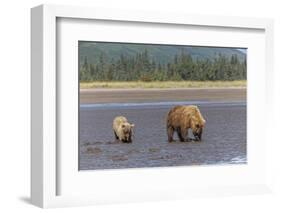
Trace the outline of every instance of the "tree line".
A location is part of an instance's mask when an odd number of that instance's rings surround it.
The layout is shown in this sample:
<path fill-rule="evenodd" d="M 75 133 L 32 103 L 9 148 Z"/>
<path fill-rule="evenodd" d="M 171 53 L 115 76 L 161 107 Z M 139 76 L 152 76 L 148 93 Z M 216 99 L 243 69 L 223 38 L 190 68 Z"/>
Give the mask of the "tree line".
<path fill-rule="evenodd" d="M 171 80 L 175 81 L 186 80 L 203 81 L 210 80 L 208 81 L 223 80 L 242 80 L 246 79 L 246 58 L 242 61 L 237 58 L 239 57 L 235 54 L 229 57 L 219 54 L 213 59 L 195 59 L 189 54 L 185 52 L 174 56 L 174 60 L 166 64 L 156 63 L 149 55 L 147 49 L 143 52 L 139 53 L 134 56 L 126 56 L 122 54 L 118 60 L 112 60 L 108 62 L 104 54 L 100 55 L 96 63 L 88 63 L 87 57 L 85 57 L 80 65 L 79 77 L 81 81 L 164 81 Z"/>

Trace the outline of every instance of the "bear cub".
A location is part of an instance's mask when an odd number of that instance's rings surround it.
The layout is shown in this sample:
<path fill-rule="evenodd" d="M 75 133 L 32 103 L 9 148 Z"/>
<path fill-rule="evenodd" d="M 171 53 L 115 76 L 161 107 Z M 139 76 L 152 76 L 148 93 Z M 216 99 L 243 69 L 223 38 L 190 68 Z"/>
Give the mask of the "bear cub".
<path fill-rule="evenodd" d="M 113 121 L 113 130 L 115 137 L 115 139 L 119 140 L 125 143 L 132 143 L 132 139 L 133 131 L 134 124 L 130 124 L 127 119 L 123 116 L 117 116 Z"/>

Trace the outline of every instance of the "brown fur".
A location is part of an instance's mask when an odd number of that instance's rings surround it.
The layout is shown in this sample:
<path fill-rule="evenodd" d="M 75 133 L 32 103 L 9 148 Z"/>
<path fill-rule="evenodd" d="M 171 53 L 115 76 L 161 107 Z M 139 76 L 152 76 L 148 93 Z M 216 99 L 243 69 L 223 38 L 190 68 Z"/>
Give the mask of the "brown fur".
<path fill-rule="evenodd" d="M 191 128 L 194 136 L 196 140 L 201 140 L 202 132 L 206 122 L 200 112 L 197 106 L 189 105 L 191 106 L 176 106 L 171 109 L 168 114 L 167 119 L 167 129 L 168 141 L 171 142 L 173 141 L 173 137 L 174 131 L 176 131 L 181 142 L 189 140 L 188 135 L 188 129 Z"/>
<path fill-rule="evenodd" d="M 113 131 L 116 139 L 122 141 L 122 142 L 131 143 L 132 141 L 132 135 L 134 124 L 130 124 L 125 117 L 121 116 L 117 116 L 113 121 Z"/>

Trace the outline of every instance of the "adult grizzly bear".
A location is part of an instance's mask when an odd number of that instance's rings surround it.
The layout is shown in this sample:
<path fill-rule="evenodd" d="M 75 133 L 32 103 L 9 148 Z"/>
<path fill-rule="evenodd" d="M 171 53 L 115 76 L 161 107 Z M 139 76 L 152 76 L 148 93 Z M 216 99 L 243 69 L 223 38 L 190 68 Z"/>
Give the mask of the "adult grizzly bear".
<path fill-rule="evenodd" d="M 131 143 L 132 141 L 132 132 L 134 125 L 135 124 L 130 124 L 126 118 L 122 116 L 117 116 L 113 121 L 113 131 L 116 139 L 126 143 Z"/>
<path fill-rule="evenodd" d="M 197 106 L 189 105 L 191 106 L 176 106 L 171 109 L 168 114 L 167 119 L 167 129 L 168 141 L 171 142 L 173 141 L 173 137 L 174 131 L 176 131 L 181 142 L 188 141 L 189 141 L 188 134 L 188 129 L 191 128 L 196 141 L 197 140 L 201 140 L 203 128 L 206 122 L 202 116 Z"/>

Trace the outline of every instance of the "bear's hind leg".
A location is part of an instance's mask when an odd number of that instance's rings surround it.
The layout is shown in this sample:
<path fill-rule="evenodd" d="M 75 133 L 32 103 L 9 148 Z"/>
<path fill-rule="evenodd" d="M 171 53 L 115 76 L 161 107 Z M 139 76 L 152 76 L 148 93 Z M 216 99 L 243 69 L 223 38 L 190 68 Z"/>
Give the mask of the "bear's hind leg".
<path fill-rule="evenodd" d="M 173 141 L 173 137 L 174 131 L 173 127 L 167 127 L 167 128 L 168 142 L 172 142 Z"/>
<path fill-rule="evenodd" d="M 113 131 L 115 136 L 115 139 L 118 140 L 119 140 L 119 139 L 115 131 Z"/>

